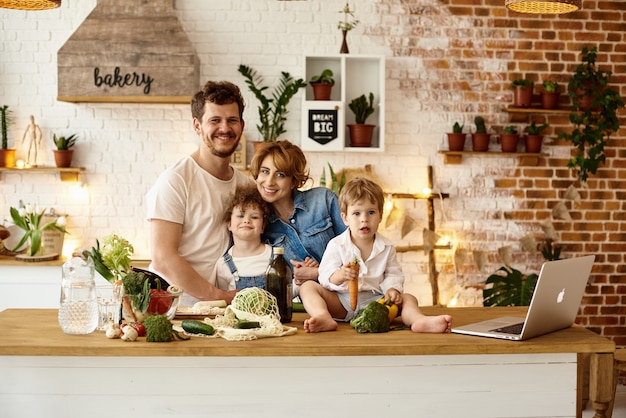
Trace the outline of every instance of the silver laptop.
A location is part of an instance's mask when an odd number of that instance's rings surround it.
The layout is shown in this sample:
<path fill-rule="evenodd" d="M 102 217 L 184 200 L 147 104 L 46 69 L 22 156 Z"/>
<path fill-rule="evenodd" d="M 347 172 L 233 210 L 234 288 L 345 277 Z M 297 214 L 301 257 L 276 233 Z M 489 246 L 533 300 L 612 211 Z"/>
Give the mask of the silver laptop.
<path fill-rule="evenodd" d="M 504 317 L 452 328 L 452 333 L 480 336 L 521 341 L 569 327 L 574 323 L 585 290 L 595 257 L 594 255 L 575 258 L 544 262 L 528 310 L 526 318 Z"/>

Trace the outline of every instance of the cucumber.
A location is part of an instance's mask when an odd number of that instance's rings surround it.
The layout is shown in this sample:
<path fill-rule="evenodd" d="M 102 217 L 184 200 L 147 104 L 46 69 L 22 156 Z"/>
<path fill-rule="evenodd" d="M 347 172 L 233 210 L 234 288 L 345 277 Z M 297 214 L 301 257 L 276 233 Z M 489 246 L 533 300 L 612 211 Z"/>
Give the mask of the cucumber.
<path fill-rule="evenodd" d="M 247 321 L 239 320 L 235 326 L 236 329 L 249 329 L 260 328 L 260 323 L 255 321 Z"/>
<path fill-rule="evenodd" d="M 182 321 L 181 325 L 184 331 L 191 334 L 195 334 L 214 335 L 214 328 L 210 325 L 200 321 L 187 319 Z"/>

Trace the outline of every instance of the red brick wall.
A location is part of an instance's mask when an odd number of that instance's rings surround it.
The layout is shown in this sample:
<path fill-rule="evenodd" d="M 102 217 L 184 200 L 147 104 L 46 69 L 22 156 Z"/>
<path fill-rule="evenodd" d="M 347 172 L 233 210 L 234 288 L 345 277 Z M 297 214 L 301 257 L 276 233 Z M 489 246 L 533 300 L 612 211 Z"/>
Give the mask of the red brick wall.
<path fill-rule="evenodd" d="M 558 81 L 563 89 L 580 60 L 580 52 L 584 46 L 597 46 L 599 67 L 613 72 L 610 86 L 626 96 L 626 2 L 585 0 L 582 11 L 560 16 L 519 14 L 507 11 L 502 0 L 445 0 L 438 2 L 383 0 L 379 7 L 391 24 L 369 31 L 386 39 L 396 57 L 420 58 L 425 70 L 409 76 L 403 73 L 390 74 L 391 82 L 398 85 L 407 96 L 428 98 L 423 103 L 425 110 L 464 116 L 464 121 L 472 121 L 475 115 L 481 114 L 493 130 L 499 132 L 509 123 L 508 115 L 502 110 L 512 102 L 511 80 L 522 77 L 533 79 L 539 84 L 546 79 Z M 471 230 L 456 230 L 457 239 L 473 243 L 500 239 L 504 245 L 517 239 L 504 232 L 499 236 L 492 226 L 505 222 L 513 222 L 523 230 L 538 231 L 537 224 L 551 216 L 551 209 L 562 199 L 566 189 L 574 183 L 583 198 L 579 203 L 566 202 L 573 221 L 553 220 L 565 258 L 593 253 L 597 257 L 578 322 L 601 334 L 612 338 L 620 346 L 626 345 L 626 214 L 626 174 L 625 151 L 626 131 L 624 127 L 611 138 L 606 149 L 607 163 L 583 187 L 567 167 L 569 148 L 567 143 L 555 139 L 558 133 L 572 130 L 567 115 L 545 116 L 537 113 L 531 119 L 552 124 L 547 133 L 549 144 L 543 148 L 550 155 L 541 159 L 536 167 L 519 165 L 516 170 L 493 170 L 494 196 L 515 199 L 514 209 L 495 211 L 484 209 L 484 220 Z M 514 260 L 537 269 L 544 258 L 519 251 L 514 254 Z M 449 218 L 443 222 L 443 228 L 455 222 Z M 442 265 L 442 272 L 450 271 L 451 265 Z M 569 104 L 569 98 L 561 96 L 562 104 Z M 490 164 L 489 159 L 479 159 L 481 163 Z M 622 127 L 626 113 L 621 111 Z M 472 280 L 464 282 L 471 288 Z M 513 158 L 509 164 L 519 164 Z M 440 171 L 447 167 L 436 167 Z"/>

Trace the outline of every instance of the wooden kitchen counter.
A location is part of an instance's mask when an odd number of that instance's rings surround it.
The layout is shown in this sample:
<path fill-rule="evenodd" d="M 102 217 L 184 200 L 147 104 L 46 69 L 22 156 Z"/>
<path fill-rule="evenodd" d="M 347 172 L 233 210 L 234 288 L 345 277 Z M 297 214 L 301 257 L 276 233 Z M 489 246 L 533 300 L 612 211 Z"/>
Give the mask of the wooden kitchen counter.
<path fill-rule="evenodd" d="M 152 418 L 155 410 L 171 411 L 171 416 L 214 414 L 210 416 L 246 417 L 251 416 L 270 417 L 286 415 L 286 411 L 297 411 L 300 417 L 317 417 L 333 411 L 330 416 L 349 416 L 378 417 L 394 410 L 394 415 L 452 417 L 581 417 L 587 392 L 596 410 L 595 418 L 602 418 L 613 395 L 611 381 L 615 343 L 578 326 L 522 342 L 517 342 L 452 334 L 416 334 L 406 330 L 377 334 L 358 334 L 347 324 L 341 323 L 337 332 L 306 334 L 301 327 L 306 314 L 297 312 L 291 325 L 299 330 L 292 336 L 233 342 L 218 338 L 195 338 L 167 343 L 128 342 L 108 339 L 100 332 L 79 336 L 65 335 L 57 324 L 57 309 L 8 309 L 0 313 L 0 410 L 26 417 L 130 416 Z M 451 308 L 423 307 L 425 314 L 451 313 L 456 325 L 504 316 L 524 316 L 527 308 Z M 588 392 L 580 371 L 587 369 L 590 375 Z M 97 406 L 113 404 L 117 407 L 107 414 Z M 29 413 L 23 413 L 22 405 L 30 405 Z M 137 408 L 139 402 L 152 408 Z M 515 412 L 511 415 L 509 407 L 514 404 Z"/>

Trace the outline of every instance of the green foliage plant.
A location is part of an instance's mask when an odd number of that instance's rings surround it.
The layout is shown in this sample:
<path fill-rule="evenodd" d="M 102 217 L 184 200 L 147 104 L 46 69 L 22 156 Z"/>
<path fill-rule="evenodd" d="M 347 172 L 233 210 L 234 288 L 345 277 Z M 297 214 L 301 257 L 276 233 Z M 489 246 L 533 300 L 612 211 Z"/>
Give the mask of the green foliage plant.
<path fill-rule="evenodd" d="M 611 134 L 619 130 L 618 110 L 624 107 L 624 102 L 619 93 L 608 87 L 611 71 L 603 71 L 596 67 L 597 47 L 590 48 L 584 47 L 582 51 L 582 63 L 578 65 L 568 84 L 568 94 L 572 101 L 572 112 L 569 117 L 570 122 L 575 125 L 572 133 L 560 133 L 558 138 L 570 141 L 576 151 L 575 155 L 568 161 L 568 167 L 574 170 L 580 180 L 585 182 L 591 174 L 595 174 L 600 165 L 605 163 L 606 159 L 604 148 Z M 591 105 L 584 108 L 581 104 L 584 97 L 591 97 Z"/>
<path fill-rule="evenodd" d="M 356 19 L 354 15 L 354 11 L 350 9 L 349 3 L 346 1 L 344 8 L 338 12 L 344 14 L 344 19 L 338 22 L 338 29 L 347 32 L 355 28 L 359 24 L 359 20 Z"/>
<path fill-rule="evenodd" d="M 511 84 L 511 88 L 514 89 L 518 86 L 520 86 L 522 91 L 524 90 L 528 87 L 534 86 L 534 82 L 530 80 L 526 79 L 515 79 Z"/>
<path fill-rule="evenodd" d="M 545 123 L 541 125 L 537 125 L 535 121 L 532 121 L 530 125 L 527 127 L 527 131 L 529 135 L 541 135 L 542 132 L 550 126 L 549 124 Z"/>
<path fill-rule="evenodd" d="M 312 77 L 309 82 L 312 84 L 317 84 L 317 83 L 334 85 L 335 83 L 332 70 L 328 69 L 324 69 L 321 73 Z"/>
<path fill-rule="evenodd" d="M 61 136 L 57 137 L 57 135 L 53 133 L 53 141 L 58 150 L 68 150 L 72 148 L 75 144 L 76 140 L 78 139 L 77 134 L 73 134 L 69 136 Z"/>
<path fill-rule="evenodd" d="M 543 81 L 543 86 L 544 92 L 551 93 L 556 92 L 558 89 L 558 83 L 553 81 L 548 80 L 544 80 L 546 81 Z"/>
<path fill-rule="evenodd" d="M 508 266 L 502 266 L 493 274 L 488 277 L 483 290 L 483 306 L 529 306 L 532 296 L 538 277 L 536 273 L 525 275 L 520 271 Z"/>
<path fill-rule="evenodd" d="M 461 125 L 457 122 L 455 122 L 452 129 L 454 134 L 455 133 L 462 133 L 462 132 L 464 125 Z"/>
<path fill-rule="evenodd" d="M 365 124 L 367 118 L 373 114 L 375 110 L 373 103 L 374 99 L 374 95 L 371 91 L 369 94 L 369 102 L 364 94 L 352 100 L 349 104 L 349 108 L 353 113 L 355 117 L 355 124 Z"/>
<path fill-rule="evenodd" d="M 503 132 L 505 134 L 516 134 L 518 133 L 517 129 L 514 125 L 510 125 L 506 127 L 505 128 Z"/>
<path fill-rule="evenodd" d="M 9 105 L 5 105 L 0 108 L 0 125 L 2 142 L 1 143 L 1 149 L 8 149 L 8 128 L 12 122 L 11 111 L 8 109 Z"/>
<path fill-rule="evenodd" d="M 476 127 L 476 133 L 487 133 L 487 132 L 484 119 L 482 116 L 477 116 L 474 118 L 474 122 Z"/>
<path fill-rule="evenodd" d="M 346 176 L 344 171 L 339 179 L 330 163 L 328 163 L 330 177 L 331 179 L 331 189 L 336 195 L 340 195 L 339 194 L 346 182 Z M 320 177 L 320 186 L 327 187 L 326 174 L 325 168 L 323 168 L 322 173 Z"/>
<path fill-rule="evenodd" d="M 267 97 L 265 93 L 268 87 L 263 85 L 263 77 L 251 68 L 245 65 L 240 65 L 238 71 L 243 75 L 250 90 L 260 102 L 258 109 L 260 124 L 256 126 L 264 142 L 273 142 L 277 140 L 280 135 L 286 132 L 284 125 L 287 119 L 289 102 L 298 91 L 306 86 L 306 82 L 301 78 L 296 80 L 287 72 L 281 72 L 278 86 L 272 92 L 271 97 Z"/>

